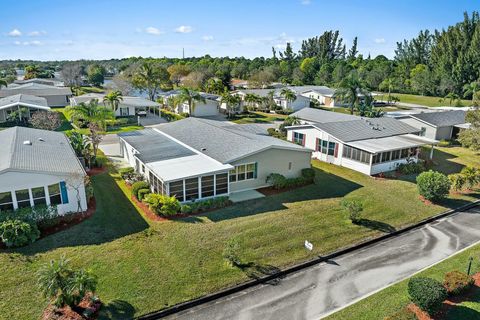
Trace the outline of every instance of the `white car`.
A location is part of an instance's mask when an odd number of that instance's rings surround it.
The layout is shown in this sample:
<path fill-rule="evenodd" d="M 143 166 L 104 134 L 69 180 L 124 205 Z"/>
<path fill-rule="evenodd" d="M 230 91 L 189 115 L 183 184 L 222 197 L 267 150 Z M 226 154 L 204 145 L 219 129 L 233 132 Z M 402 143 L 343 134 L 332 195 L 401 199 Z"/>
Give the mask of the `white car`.
<path fill-rule="evenodd" d="M 147 112 L 145 111 L 138 111 L 137 114 L 138 116 L 142 116 L 146 117 L 147 116 Z"/>

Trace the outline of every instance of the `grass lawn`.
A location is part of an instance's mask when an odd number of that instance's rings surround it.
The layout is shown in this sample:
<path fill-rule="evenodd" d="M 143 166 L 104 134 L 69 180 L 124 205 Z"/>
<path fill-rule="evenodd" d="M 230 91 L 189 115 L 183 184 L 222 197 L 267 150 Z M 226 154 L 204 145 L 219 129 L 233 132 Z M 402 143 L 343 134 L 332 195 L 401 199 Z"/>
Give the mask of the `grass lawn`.
<path fill-rule="evenodd" d="M 99 278 L 98 294 L 107 305 L 102 312 L 102 319 L 110 318 L 123 319 L 149 312 L 206 294 L 248 279 L 252 269 L 247 272 L 226 266 L 222 258 L 223 245 L 231 236 L 238 236 L 242 245 L 241 259 L 245 262 L 251 262 L 261 266 L 285 267 L 350 245 L 412 223 L 472 200 L 472 197 L 458 196 L 449 199 L 441 205 L 426 205 L 419 200 L 415 184 L 400 180 L 377 180 L 347 169 L 316 161 L 312 164 L 317 171 L 316 184 L 280 194 L 235 205 L 210 213 L 172 221 L 162 222 L 147 221 L 128 198 L 129 193 L 124 184 L 117 175 L 105 173 L 92 178 L 97 201 L 97 210 L 93 217 L 76 226 L 40 240 L 24 248 L 0 251 L 0 308 L 2 316 L 8 319 L 31 319 L 40 317 L 45 302 L 35 290 L 36 272 L 41 265 L 64 254 L 77 266 L 90 268 Z M 364 200 L 364 218 L 371 221 L 368 227 L 353 225 L 338 204 L 343 198 Z M 307 238 L 315 245 L 313 252 L 306 252 L 302 244 Z"/>
<path fill-rule="evenodd" d="M 236 115 L 236 119 L 231 121 L 238 124 L 261 123 L 272 123 L 275 121 L 283 121 L 287 116 L 288 115 L 275 114 L 256 111 L 257 112 L 252 112 L 244 114 Z"/>
<path fill-rule="evenodd" d="M 347 107 L 326 107 L 322 106 L 324 107 L 318 107 L 319 109 L 329 111 L 337 112 L 346 114 L 350 114 L 350 109 Z M 393 106 L 389 106 L 387 107 L 383 107 L 379 109 L 381 109 L 385 112 L 391 112 L 396 111 L 409 110 L 406 108 L 404 108 L 400 106 L 391 107 Z M 359 114 L 355 110 L 354 114 L 357 115 Z"/>
<path fill-rule="evenodd" d="M 385 289 L 357 303 L 326 318 L 328 320 L 345 320 L 349 319 L 364 320 L 380 320 L 396 312 L 409 303 L 407 289 L 408 279 Z M 434 266 L 420 273 L 416 276 L 431 277 L 443 282 L 444 273 L 455 270 L 466 272 L 468 264 L 469 257 L 475 257 L 474 262 L 472 265 L 472 272 L 480 272 L 480 261 L 478 258 L 480 255 L 480 245 L 477 245 Z M 468 302 L 464 302 L 450 310 L 443 319 L 448 320 L 458 320 L 462 319 L 476 320 L 480 319 L 480 291 L 478 291 Z"/>
<path fill-rule="evenodd" d="M 465 166 L 480 168 L 480 152 L 475 152 L 469 149 L 463 148 L 459 146 L 453 147 L 447 147 L 443 148 L 439 147 L 435 147 L 433 159 L 434 163 L 436 164 L 434 169 L 443 172 L 447 174 L 458 172 Z"/>
<path fill-rule="evenodd" d="M 448 99 L 444 101 L 440 101 L 441 97 L 423 96 L 419 95 L 407 94 L 396 93 L 392 93 L 392 95 L 397 96 L 400 100 L 400 105 L 403 101 L 405 103 L 409 103 L 427 106 L 432 107 L 449 106 L 449 102 Z M 471 105 L 471 100 L 461 100 L 463 106 L 467 106 Z M 383 95 L 376 96 L 376 99 L 381 100 L 386 100 L 387 93 L 384 97 Z M 454 104 L 451 105 L 454 106 Z"/>

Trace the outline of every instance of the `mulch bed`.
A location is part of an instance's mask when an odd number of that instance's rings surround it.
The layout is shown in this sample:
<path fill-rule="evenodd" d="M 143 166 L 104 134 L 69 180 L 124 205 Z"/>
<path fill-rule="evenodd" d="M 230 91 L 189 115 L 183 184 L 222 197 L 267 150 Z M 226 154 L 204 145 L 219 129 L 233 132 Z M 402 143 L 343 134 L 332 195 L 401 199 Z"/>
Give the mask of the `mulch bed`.
<path fill-rule="evenodd" d="M 431 316 L 426 313 L 418 308 L 415 304 L 411 303 L 407 306 L 408 309 L 415 313 L 419 320 L 443 320 L 451 309 L 455 308 L 459 304 L 465 301 L 470 301 L 473 296 L 480 290 L 480 273 L 475 273 L 477 274 L 472 275 L 475 281 L 474 285 L 468 290 L 464 293 L 459 295 L 452 296 L 445 300 L 442 307 L 435 315 Z"/>
<path fill-rule="evenodd" d="M 312 184 L 314 183 L 309 183 L 299 186 L 294 186 L 286 188 L 280 189 L 275 189 L 274 187 L 270 186 L 257 189 L 255 190 L 266 196 L 274 195 L 279 194 L 297 189 L 301 188 L 308 185 Z"/>
<path fill-rule="evenodd" d="M 43 320 L 75 320 L 96 319 L 98 315 L 98 310 L 102 307 L 102 302 L 99 301 L 95 303 L 90 300 L 91 295 L 87 294 L 78 305 L 74 310 L 68 306 L 61 308 L 57 308 L 50 304 L 44 311 L 41 318 Z M 86 318 L 82 315 L 83 311 L 90 308 L 95 311 L 92 317 Z"/>
<path fill-rule="evenodd" d="M 88 176 L 94 176 L 100 174 L 101 174 L 107 171 L 107 167 L 105 165 L 104 167 L 98 168 L 92 168 L 87 172 Z"/>

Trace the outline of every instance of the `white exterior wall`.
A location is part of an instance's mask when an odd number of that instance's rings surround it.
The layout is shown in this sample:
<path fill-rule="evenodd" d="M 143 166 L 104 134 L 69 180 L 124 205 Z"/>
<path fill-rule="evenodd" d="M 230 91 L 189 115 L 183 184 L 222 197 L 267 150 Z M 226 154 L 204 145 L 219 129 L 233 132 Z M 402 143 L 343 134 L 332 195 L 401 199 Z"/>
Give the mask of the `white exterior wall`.
<path fill-rule="evenodd" d="M 196 104 L 193 114 L 194 117 L 200 117 L 215 116 L 219 114 L 219 110 L 218 103 L 219 102 L 208 99 L 206 99 L 206 103 L 198 102 Z"/>
<path fill-rule="evenodd" d="M 253 179 L 230 183 L 230 192 L 243 191 L 241 190 L 256 189 L 262 187 L 267 186 L 266 179 L 272 173 L 278 173 L 283 175 L 288 178 L 299 177 L 302 169 L 311 167 L 311 152 L 279 149 L 270 149 L 252 155 L 230 163 L 233 166 L 251 163 L 257 163 L 257 178 Z M 289 171 L 289 163 L 291 163 L 291 168 Z"/>
<path fill-rule="evenodd" d="M 128 162 L 131 167 L 135 168 L 136 165 L 134 155 L 136 153 L 134 148 L 129 144 L 122 139 L 120 137 L 119 141 L 120 145 L 120 154 L 124 159 L 127 163 Z"/>
<path fill-rule="evenodd" d="M 301 94 L 301 95 L 310 99 L 316 99 L 322 105 L 328 106 L 330 107 L 334 107 L 335 103 L 333 97 L 327 97 L 318 93 L 314 91 L 308 91 Z"/>
<path fill-rule="evenodd" d="M 63 107 L 69 105 L 69 103 L 68 96 L 64 95 L 53 95 L 51 96 L 44 96 L 42 97 L 46 98 L 48 106 L 51 107 Z"/>
<path fill-rule="evenodd" d="M 136 114 L 136 110 L 134 106 L 129 106 L 119 105 L 116 111 L 115 112 L 115 117 L 126 116 L 134 116 Z M 128 115 L 122 115 L 121 112 L 121 108 L 128 108 Z"/>
<path fill-rule="evenodd" d="M 437 135 L 437 128 L 426 123 L 413 118 L 408 117 L 406 118 L 399 118 L 398 120 L 420 130 L 425 127 L 425 133 L 423 136 L 427 138 L 435 140 Z"/>
<path fill-rule="evenodd" d="M 274 101 L 285 110 L 289 108 L 293 110 L 293 111 L 297 111 L 304 108 L 309 107 L 311 101 L 307 98 L 299 95 L 295 101 L 288 103 L 285 99 L 281 98 L 275 98 Z"/>
<path fill-rule="evenodd" d="M 72 178 L 68 176 L 29 172 L 22 172 L 11 171 L 0 174 L 0 192 L 11 191 L 15 209 L 16 207 L 16 197 L 14 191 L 39 187 L 45 187 L 47 205 L 50 204 L 48 193 L 48 186 L 54 184 L 60 183 L 62 181 L 66 182 L 68 197 L 68 203 L 66 204 L 57 205 L 58 213 L 62 215 L 71 212 L 77 212 L 77 191 L 74 189 L 79 185 L 80 204 L 83 212 L 87 209 L 87 205 L 85 189 L 83 182 L 84 177 L 82 177 L 72 181 Z M 31 193 L 29 198 L 32 198 Z M 33 205 L 32 199 L 31 204 Z"/>

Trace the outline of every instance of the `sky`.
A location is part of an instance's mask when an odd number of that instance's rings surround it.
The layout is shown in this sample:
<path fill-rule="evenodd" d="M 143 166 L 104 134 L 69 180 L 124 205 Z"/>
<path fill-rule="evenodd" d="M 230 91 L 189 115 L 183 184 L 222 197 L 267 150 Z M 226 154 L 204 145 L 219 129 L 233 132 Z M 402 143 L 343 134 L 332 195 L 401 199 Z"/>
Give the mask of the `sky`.
<path fill-rule="evenodd" d="M 206 55 L 217 56 L 271 57 L 273 47 L 281 51 L 289 41 L 297 52 L 303 39 L 319 35 L 328 30 L 339 30 L 348 48 L 357 35 L 359 52 L 374 57 L 380 54 L 393 58 L 396 42 L 415 37 L 421 29 L 443 29 L 462 20 L 464 11 L 480 10 L 480 1 L 476 0 L 328 0 L 196 0 L 81 0 L 0 0 L 0 59 L 65 60 L 123 58 L 132 56 L 155 57 L 181 57 L 184 49 L 186 57 Z"/>

